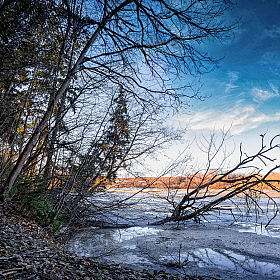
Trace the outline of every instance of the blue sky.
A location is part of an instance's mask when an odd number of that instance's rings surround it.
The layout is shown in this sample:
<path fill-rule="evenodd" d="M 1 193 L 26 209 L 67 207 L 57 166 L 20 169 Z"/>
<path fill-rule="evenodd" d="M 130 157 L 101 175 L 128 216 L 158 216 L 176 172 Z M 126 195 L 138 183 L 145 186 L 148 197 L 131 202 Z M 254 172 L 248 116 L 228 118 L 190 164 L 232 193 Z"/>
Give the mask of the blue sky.
<path fill-rule="evenodd" d="M 260 147 L 261 139 L 259 135 L 267 132 L 267 141 L 271 137 L 280 133 L 280 11 L 280 1 L 274 0 L 235 0 L 236 5 L 229 15 L 233 19 L 241 18 L 239 27 L 236 31 L 235 39 L 231 42 L 222 45 L 218 43 L 207 43 L 202 46 L 214 58 L 224 58 L 213 72 L 203 75 L 201 79 L 203 86 L 200 93 L 205 96 L 212 96 L 202 101 L 191 100 L 188 113 L 175 116 L 172 120 L 183 127 L 187 125 L 188 129 L 184 139 L 190 140 L 203 134 L 206 135 L 215 130 L 231 128 L 232 139 L 237 146 L 242 142 L 249 153 L 255 151 Z M 168 155 L 175 154 L 176 148 L 181 149 L 186 146 L 186 142 L 170 149 Z M 196 151 L 193 147 L 192 151 Z"/>
<path fill-rule="evenodd" d="M 236 37 L 232 42 L 225 45 L 215 44 L 206 44 L 204 47 L 209 49 L 209 53 L 215 58 L 224 57 L 217 68 L 212 72 L 203 76 L 201 81 L 205 84 L 202 89 L 202 94 L 212 96 L 203 102 L 198 102 L 192 101 L 190 111 L 192 117 L 190 125 L 192 130 L 206 130 L 212 127 L 220 128 L 224 125 L 228 127 L 232 122 L 232 127 L 231 131 L 233 135 L 245 136 L 248 131 L 254 134 L 265 133 L 268 128 L 270 133 L 276 132 L 279 128 L 280 120 L 280 96 L 279 92 L 280 86 L 280 2 L 271 0 L 267 1 L 257 0 L 240 0 L 236 2 L 235 9 L 231 12 L 232 17 L 241 18 L 239 28 L 236 32 Z"/>

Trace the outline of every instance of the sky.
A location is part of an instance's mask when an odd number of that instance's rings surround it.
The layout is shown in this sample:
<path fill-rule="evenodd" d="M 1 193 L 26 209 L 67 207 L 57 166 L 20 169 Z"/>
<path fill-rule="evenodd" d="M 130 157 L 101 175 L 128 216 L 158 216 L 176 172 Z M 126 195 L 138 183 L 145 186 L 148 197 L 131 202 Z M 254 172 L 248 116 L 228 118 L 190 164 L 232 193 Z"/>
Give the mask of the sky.
<path fill-rule="evenodd" d="M 201 79 L 203 86 L 200 94 L 210 97 L 202 101 L 191 100 L 187 113 L 177 115 L 172 118 L 173 124 L 182 127 L 187 127 L 187 131 L 182 142 L 174 145 L 167 150 L 165 156 L 172 158 L 176 157 L 192 139 L 200 139 L 203 135 L 208 137 L 213 130 L 230 130 L 231 138 L 230 150 L 234 145 L 238 147 L 241 142 L 248 153 L 253 153 L 261 147 L 261 134 L 266 134 L 267 141 L 280 132 L 280 5 L 280 1 L 274 0 L 234 0 L 235 5 L 229 16 L 236 19 L 241 18 L 239 26 L 235 33 L 235 39 L 227 44 L 211 43 L 204 43 L 203 48 L 216 59 L 223 57 L 215 71 L 203 75 Z M 197 148 L 191 147 L 192 154 L 200 155 Z M 235 160 L 239 157 L 238 151 Z"/>

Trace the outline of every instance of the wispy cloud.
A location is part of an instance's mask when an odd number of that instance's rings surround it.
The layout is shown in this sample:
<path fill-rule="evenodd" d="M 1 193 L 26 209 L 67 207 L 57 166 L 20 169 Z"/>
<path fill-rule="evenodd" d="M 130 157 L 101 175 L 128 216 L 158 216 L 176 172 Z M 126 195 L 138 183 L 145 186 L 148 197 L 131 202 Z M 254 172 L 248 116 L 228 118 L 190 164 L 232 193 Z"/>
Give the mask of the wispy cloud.
<path fill-rule="evenodd" d="M 272 38 L 274 39 L 280 37 L 280 26 L 273 25 L 270 29 L 266 29 L 264 30 L 263 35 L 266 37 Z"/>
<path fill-rule="evenodd" d="M 194 131 L 201 131 L 226 130 L 230 129 L 232 135 L 237 135 L 243 132 L 251 130 L 259 127 L 263 124 L 273 122 L 280 121 L 280 112 L 277 113 L 271 116 L 258 112 L 254 106 L 247 106 L 238 104 L 233 108 L 223 112 L 216 110 L 207 110 L 202 112 L 198 112 L 191 116 L 187 115 L 177 116 L 175 120 L 181 123 L 189 123 L 189 128 Z"/>
<path fill-rule="evenodd" d="M 256 87 L 252 88 L 251 92 L 254 101 L 260 103 L 260 102 L 264 102 L 273 98 L 278 97 L 279 97 L 279 92 L 278 87 L 271 83 L 269 84 L 271 89 L 272 90 L 264 90 L 260 88 Z"/>
<path fill-rule="evenodd" d="M 264 52 L 264 53 L 261 57 L 261 59 L 257 62 L 260 64 L 264 66 L 274 65 L 279 67 L 280 66 L 280 62 L 279 57 L 280 59 L 280 54 L 278 52 L 270 51 L 266 51 L 268 52 Z"/>
<path fill-rule="evenodd" d="M 239 76 L 240 78 L 240 73 L 236 71 L 232 71 L 228 72 L 228 81 L 225 85 L 225 93 L 227 94 L 229 93 L 234 89 L 238 87 L 235 83 L 237 80 L 238 82 Z"/>

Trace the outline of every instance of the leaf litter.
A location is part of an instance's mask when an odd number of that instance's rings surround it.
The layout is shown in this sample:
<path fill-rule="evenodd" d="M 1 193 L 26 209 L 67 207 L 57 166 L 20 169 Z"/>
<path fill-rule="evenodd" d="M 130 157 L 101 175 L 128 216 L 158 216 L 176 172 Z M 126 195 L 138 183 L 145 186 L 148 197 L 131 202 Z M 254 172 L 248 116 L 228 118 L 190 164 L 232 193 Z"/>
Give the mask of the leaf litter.
<path fill-rule="evenodd" d="M 23 217 L 9 214 L 0 209 L 0 279 L 30 279 L 34 280 L 69 279 L 98 280 L 104 279 L 109 280 L 113 279 L 134 280 L 150 279 L 159 280 L 163 279 L 176 280 L 198 280 L 207 279 L 198 276 L 178 275 L 173 275 L 160 271 L 136 270 L 109 263 L 99 262 L 91 258 L 78 256 L 69 252 L 54 238 L 52 234 L 34 222 Z M 215 278 L 206 278 L 210 280 Z"/>

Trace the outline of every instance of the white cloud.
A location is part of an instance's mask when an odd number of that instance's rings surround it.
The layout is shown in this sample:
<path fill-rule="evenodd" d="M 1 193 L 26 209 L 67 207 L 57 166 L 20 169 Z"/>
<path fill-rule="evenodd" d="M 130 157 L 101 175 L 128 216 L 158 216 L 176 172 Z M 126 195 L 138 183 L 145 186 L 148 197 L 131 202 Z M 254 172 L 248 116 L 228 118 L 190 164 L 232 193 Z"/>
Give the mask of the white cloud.
<path fill-rule="evenodd" d="M 230 80 L 230 82 L 234 82 L 238 80 L 240 76 L 240 73 L 237 71 L 229 71 L 228 74 L 228 76 Z"/>
<path fill-rule="evenodd" d="M 251 90 L 251 95 L 252 93 L 253 99 L 254 101 L 259 103 L 277 97 L 279 97 L 279 92 L 278 87 L 270 83 L 269 85 L 270 85 L 271 90 L 265 90 L 255 87 Z"/>
<path fill-rule="evenodd" d="M 264 36 L 267 37 L 275 39 L 276 38 L 280 37 L 280 26 L 273 25 L 270 29 L 265 29 L 264 32 Z"/>
<path fill-rule="evenodd" d="M 217 112 L 217 110 L 207 110 L 202 112 L 198 112 L 191 116 L 189 115 L 184 115 L 175 117 L 174 121 L 182 123 L 189 123 L 190 130 L 197 131 L 201 131 L 226 130 L 230 129 L 232 135 L 237 135 L 243 132 L 251 130 L 259 127 L 263 124 L 273 122 L 280 122 L 280 112 L 277 113 L 271 116 L 266 115 L 260 112 L 258 112 L 254 106 L 246 106 L 239 104 L 235 107 L 223 112 Z"/>
<path fill-rule="evenodd" d="M 225 89 L 225 93 L 229 93 L 234 89 L 238 87 L 235 83 L 239 78 L 240 76 L 239 72 L 235 71 L 232 71 L 228 72 L 228 74 L 229 82 L 225 84 L 226 88 Z"/>
<path fill-rule="evenodd" d="M 280 57 L 278 52 L 274 52 L 268 51 L 263 54 L 261 58 L 258 62 L 259 64 L 267 66 L 273 65 L 279 67 L 280 65 L 279 59 Z"/>
<path fill-rule="evenodd" d="M 271 88 L 278 97 L 279 95 L 279 91 L 277 86 L 272 83 L 269 83 L 269 84 Z"/>

